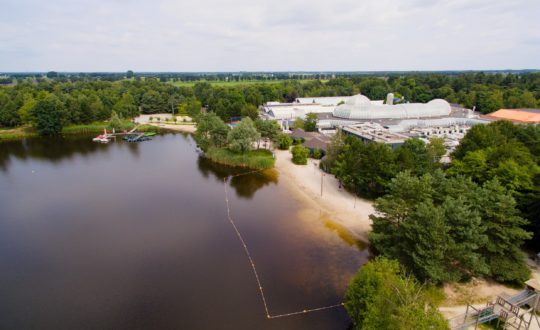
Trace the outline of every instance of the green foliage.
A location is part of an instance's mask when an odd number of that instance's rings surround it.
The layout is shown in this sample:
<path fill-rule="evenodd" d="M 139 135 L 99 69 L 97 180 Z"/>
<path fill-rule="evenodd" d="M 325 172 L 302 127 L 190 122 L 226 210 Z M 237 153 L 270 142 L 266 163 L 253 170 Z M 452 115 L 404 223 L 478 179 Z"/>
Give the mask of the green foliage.
<path fill-rule="evenodd" d="M 114 104 L 112 111 L 116 113 L 123 118 L 131 118 L 136 117 L 139 113 L 133 97 L 129 92 L 123 94 L 121 98 Z"/>
<path fill-rule="evenodd" d="M 184 116 L 189 116 L 192 118 L 196 118 L 201 112 L 201 102 L 199 101 L 194 97 L 186 97 L 181 100 L 177 107 L 178 113 L 179 115 Z"/>
<path fill-rule="evenodd" d="M 236 125 L 233 129 L 229 131 L 227 138 L 228 144 L 231 151 L 238 153 L 244 153 L 253 150 L 253 144 L 260 139 L 261 135 L 257 130 L 252 120 L 248 117 L 246 117 L 236 124 Z"/>
<path fill-rule="evenodd" d="M 376 250 L 384 256 L 397 259 L 422 280 L 428 280 L 438 283 L 465 280 L 478 275 L 490 275 L 498 281 L 517 282 L 526 279 L 527 270 L 519 248 L 530 235 L 522 227 L 527 223 L 518 215 L 514 200 L 496 180 L 489 181 L 481 187 L 465 177 L 446 178 L 442 172 L 438 171 L 433 174 L 426 174 L 420 177 L 413 176 L 408 172 L 398 174 L 388 186 L 388 194 L 378 199 L 374 205 L 377 212 L 369 217 L 373 220 L 373 230 L 370 234 L 370 240 Z M 496 265 L 507 265 L 506 269 L 496 267 Z M 512 267 L 513 272 L 505 272 Z"/>
<path fill-rule="evenodd" d="M 304 120 L 300 119 L 301 118 L 296 118 L 291 128 L 294 129 L 303 129 L 305 128 L 305 124 Z"/>
<path fill-rule="evenodd" d="M 263 149 L 255 150 L 241 154 L 230 151 L 224 148 L 217 148 L 211 147 L 205 154 L 206 157 L 217 163 L 224 165 L 236 167 L 243 167 L 253 169 L 268 169 L 274 167 L 275 160 L 271 151 Z"/>
<path fill-rule="evenodd" d="M 44 92 L 39 96 L 36 104 L 31 111 L 31 115 L 33 119 L 33 124 L 38 134 L 42 136 L 57 135 L 61 133 L 62 129 L 62 121 L 63 105 L 55 95 Z"/>
<path fill-rule="evenodd" d="M 430 161 L 431 159 L 432 164 L 438 164 L 441 159 L 446 153 L 446 149 L 444 145 L 444 138 L 434 137 L 432 138 L 431 138 L 428 145 L 427 146 L 427 151 Z"/>
<path fill-rule="evenodd" d="M 259 112 L 257 107 L 255 105 L 251 104 L 245 104 L 241 109 L 241 116 L 244 117 L 248 117 L 252 119 L 252 120 L 256 120 L 259 116 Z"/>
<path fill-rule="evenodd" d="M 485 183 L 479 197 L 482 207 L 479 208 L 479 212 L 484 222 L 488 239 L 483 251 L 491 270 L 491 274 L 496 280 L 504 282 L 511 282 L 519 284 L 528 279 L 530 274 L 524 263 L 524 254 L 519 250 L 524 241 L 531 238 L 531 234 L 525 231 L 522 227 L 527 224 L 527 221 L 519 216 L 519 212 L 516 208 L 516 203 L 513 197 L 506 193 L 506 189 L 501 185 L 497 179 Z"/>
<path fill-rule="evenodd" d="M 212 113 L 203 113 L 196 117 L 196 121 L 197 129 L 195 135 L 195 139 L 197 143 L 201 149 L 206 151 L 210 147 L 222 147 L 226 145 L 227 141 L 227 137 L 229 132 L 229 128 L 216 114 Z"/>
<path fill-rule="evenodd" d="M 109 122 L 109 126 L 112 130 L 112 128 L 117 129 L 123 129 L 124 127 L 124 125 L 122 121 L 115 111 L 113 111 Z"/>
<path fill-rule="evenodd" d="M 8 95 L 0 90 L 0 127 L 4 126 L 5 127 L 14 127 L 20 124 L 21 120 L 18 112 L 16 104 L 12 101 Z"/>
<path fill-rule="evenodd" d="M 113 110 L 122 118 L 131 118 L 139 113 L 155 113 L 172 112 L 176 106 L 181 114 L 193 117 L 199 114 L 202 106 L 225 120 L 242 115 L 255 116 L 254 108 L 268 101 L 294 101 L 297 97 L 351 95 L 361 92 L 372 99 L 384 99 L 387 92 L 392 91 L 412 102 L 425 101 L 438 97 L 486 112 L 502 107 L 536 107 L 540 98 L 537 87 L 540 83 L 540 73 L 518 74 L 498 74 L 468 73 L 453 75 L 429 74 L 371 75 L 340 77 L 328 80 L 324 74 L 315 75 L 311 80 L 296 80 L 283 77 L 270 79 L 263 77 L 229 77 L 230 81 L 225 81 L 224 74 L 219 74 L 214 77 L 173 77 L 169 74 L 160 74 L 159 79 L 136 76 L 130 70 L 125 73 L 102 76 L 70 74 L 69 80 L 55 72 L 49 72 L 50 79 L 37 78 L 37 85 L 32 80 L 17 79 L 17 84 L 2 86 L 2 92 L 15 106 L 15 112 L 12 104 L 0 107 L 2 126 L 12 126 L 32 122 L 28 116 L 32 101 L 41 92 L 46 91 L 55 94 L 63 105 L 62 121 L 64 125 L 88 123 L 107 120 Z M 211 84 L 200 79 L 214 80 Z M 175 84 L 171 83 L 171 78 L 176 79 Z"/>
<path fill-rule="evenodd" d="M 435 164 L 434 159 L 436 155 L 432 153 L 436 150 L 430 150 L 423 141 L 417 138 L 411 138 L 406 140 L 403 144 L 395 150 L 396 158 L 396 165 L 399 170 L 408 170 L 415 175 L 420 175 L 434 171 Z"/>
<path fill-rule="evenodd" d="M 292 143 L 292 140 L 288 134 L 283 133 L 279 133 L 276 137 L 276 144 L 279 150 L 288 150 Z"/>
<path fill-rule="evenodd" d="M 343 184 L 351 190 L 363 196 L 372 197 L 380 196 L 385 192 L 386 186 L 396 173 L 397 169 L 394 151 L 388 146 L 384 144 L 374 143 L 365 144 L 359 140 L 353 137 L 347 137 L 342 146 L 339 141 L 330 144 L 328 156 L 333 163 L 331 171 Z M 339 151 L 334 149 L 337 145 Z"/>
<path fill-rule="evenodd" d="M 312 132 L 316 131 L 316 127 L 318 119 L 317 115 L 314 113 L 309 113 L 306 115 L 306 119 L 304 123 L 304 128 L 306 132 Z"/>
<path fill-rule="evenodd" d="M 315 148 L 312 153 L 312 157 L 315 159 L 320 159 L 322 156 L 322 151 L 320 149 L 316 148 Z"/>
<path fill-rule="evenodd" d="M 301 165 L 306 165 L 307 163 L 307 159 L 310 153 L 309 149 L 301 145 L 296 145 L 291 149 L 292 157 L 292 161 L 294 164 Z"/>
<path fill-rule="evenodd" d="M 362 267 L 351 282 L 345 296 L 345 306 L 355 329 L 448 329 L 448 325 L 444 317 L 440 314 L 431 298 L 432 294 L 426 294 L 426 290 L 414 278 L 406 276 L 397 261 L 381 258 L 376 258 Z"/>
<path fill-rule="evenodd" d="M 334 167 L 335 163 L 338 159 L 338 158 L 342 153 L 345 147 L 346 143 L 344 134 L 339 130 L 331 139 L 326 153 L 326 157 L 324 161 L 323 168 L 328 171 Z"/>
<path fill-rule="evenodd" d="M 255 120 L 255 126 L 257 130 L 260 134 L 261 138 L 268 140 L 274 140 L 278 134 L 279 130 L 279 126 L 277 122 L 273 120 L 266 120 L 259 119 Z"/>
<path fill-rule="evenodd" d="M 447 171 L 449 175 L 465 175 L 471 177 L 475 182 L 482 184 L 494 178 L 505 188 L 509 190 L 518 203 L 518 208 L 529 221 L 528 229 L 533 231 L 535 237 L 528 243 L 534 248 L 540 248 L 540 188 L 540 184 L 540 126 L 528 125 L 515 125 L 506 121 L 499 121 L 486 125 L 479 125 L 472 127 L 453 154 L 453 160 L 450 167 Z"/>

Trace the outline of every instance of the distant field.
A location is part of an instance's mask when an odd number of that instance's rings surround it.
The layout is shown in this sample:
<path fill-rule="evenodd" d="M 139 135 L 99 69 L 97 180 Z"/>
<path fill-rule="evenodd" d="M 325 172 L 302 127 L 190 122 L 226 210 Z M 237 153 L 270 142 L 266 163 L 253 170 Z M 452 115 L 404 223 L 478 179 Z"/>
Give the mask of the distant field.
<path fill-rule="evenodd" d="M 179 87 L 190 87 L 194 86 L 198 82 L 207 82 L 215 86 L 232 86 L 230 87 L 242 85 L 265 84 L 275 84 L 287 81 L 293 81 L 292 79 L 290 80 L 252 80 L 230 81 L 211 81 L 213 80 L 208 81 L 204 80 L 196 81 L 169 81 L 169 83 Z M 300 80 L 293 80 L 301 83 L 305 83 L 315 80 L 313 79 L 304 79 Z M 320 80 L 323 82 L 327 82 L 327 80 Z"/>

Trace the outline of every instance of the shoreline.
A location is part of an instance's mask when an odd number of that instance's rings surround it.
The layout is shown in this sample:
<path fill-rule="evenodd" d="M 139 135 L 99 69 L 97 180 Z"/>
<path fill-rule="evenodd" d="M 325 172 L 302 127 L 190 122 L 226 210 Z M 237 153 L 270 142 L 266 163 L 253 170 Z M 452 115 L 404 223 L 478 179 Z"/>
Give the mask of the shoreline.
<path fill-rule="evenodd" d="M 339 189 L 339 182 L 333 175 L 325 173 L 319 169 L 319 160 L 308 159 L 308 165 L 296 165 L 291 162 L 292 156 L 288 150 L 279 150 L 275 149 L 276 160 L 274 169 L 279 173 L 280 178 L 284 183 L 287 189 L 299 201 L 300 213 L 307 211 L 314 213 L 324 214 L 343 228 L 347 230 L 354 238 L 368 244 L 368 234 L 371 229 L 371 221 L 368 216 L 374 212 L 372 202 L 355 196 L 347 191 L 343 188 Z M 322 197 L 321 194 L 321 174 L 322 176 Z"/>

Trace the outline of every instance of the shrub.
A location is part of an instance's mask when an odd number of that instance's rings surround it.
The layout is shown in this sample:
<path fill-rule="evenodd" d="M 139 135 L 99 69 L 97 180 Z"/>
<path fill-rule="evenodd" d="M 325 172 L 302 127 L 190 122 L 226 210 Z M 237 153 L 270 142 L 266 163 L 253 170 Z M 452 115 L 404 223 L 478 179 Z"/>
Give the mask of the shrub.
<path fill-rule="evenodd" d="M 292 143 L 292 139 L 288 135 L 284 133 L 281 133 L 277 135 L 276 140 L 276 144 L 279 150 L 288 150 Z"/>
<path fill-rule="evenodd" d="M 292 160 L 294 164 L 301 165 L 306 165 L 307 163 L 307 159 L 310 153 L 309 149 L 301 145 L 295 145 L 291 150 L 291 152 L 293 156 Z"/>
<path fill-rule="evenodd" d="M 312 153 L 312 157 L 315 159 L 320 159 L 322 157 L 322 153 L 320 149 L 316 148 L 315 148 Z"/>

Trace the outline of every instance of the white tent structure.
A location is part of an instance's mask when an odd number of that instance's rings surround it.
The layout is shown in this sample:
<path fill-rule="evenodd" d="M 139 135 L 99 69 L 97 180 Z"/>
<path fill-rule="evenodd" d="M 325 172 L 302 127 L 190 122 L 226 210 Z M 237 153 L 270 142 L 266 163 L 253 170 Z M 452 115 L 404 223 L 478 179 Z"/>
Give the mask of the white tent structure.
<path fill-rule="evenodd" d="M 403 119 L 412 118 L 433 117 L 448 116 L 451 111 L 451 106 L 447 101 L 440 99 L 435 99 L 427 103 L 409 103 L 393 105 L 389 104 L 375 104 L 365 96 L 360 94 L 352 97 L 343 104 L 336 107 L 333 113 L 335 117 L 357 120 L 386 119 Z"/>

